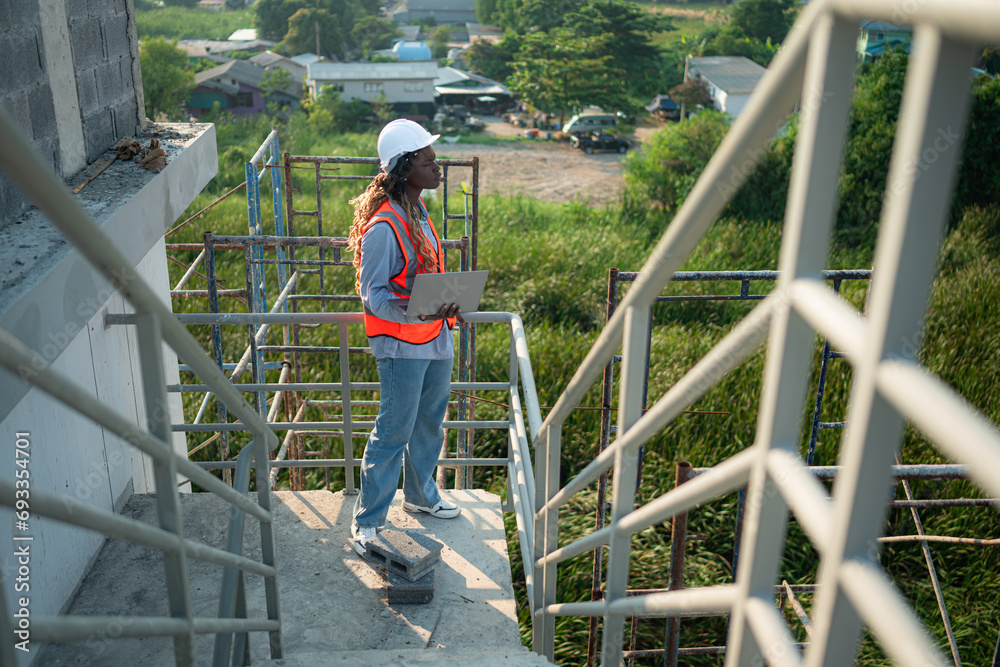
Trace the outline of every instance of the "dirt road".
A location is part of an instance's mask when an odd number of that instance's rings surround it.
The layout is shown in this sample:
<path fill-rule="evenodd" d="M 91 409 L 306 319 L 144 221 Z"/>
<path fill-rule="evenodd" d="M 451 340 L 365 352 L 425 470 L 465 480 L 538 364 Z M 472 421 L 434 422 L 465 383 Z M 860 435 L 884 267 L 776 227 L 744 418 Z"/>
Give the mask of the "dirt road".
<path fill-rule="evenodd" d="M 480 191 L 485 194 L 513 194 L 522 193 L 540 200 L 563 203 L 577 200 L 594 205 L 602 205 L 614 200 L 623 185 L 623 154 L 605 153 L 589 155 L 570 147 L 568 142 L 539 140 L 531 143 L 509 143 L 497 145 L 451 144 L 441 139 L 435 147 L 439 156 L 461 159 L 480 157 Z M 486 132 L 495 135 L 514 135 L 524 131 L 502 122 L 499 118 L 488 118 Z M 649 133 L 640 128 L 634 142 L 636 146 Z"/>

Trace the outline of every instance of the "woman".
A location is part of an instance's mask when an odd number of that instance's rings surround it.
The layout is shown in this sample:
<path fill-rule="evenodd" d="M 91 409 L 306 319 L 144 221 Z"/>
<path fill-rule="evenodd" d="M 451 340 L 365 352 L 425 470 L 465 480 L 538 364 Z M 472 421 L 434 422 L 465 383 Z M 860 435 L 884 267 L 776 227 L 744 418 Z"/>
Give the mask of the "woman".
<path fill-rule="evenodd" d="M 454 350 L 451 330 L 458 314 L 458 304 L 444 305 L 436 315 L 413 317 L 390 301 L 409 295 L 416 274 L 445 271 L 443 249 L 420 196 L 424 189 L 437 189 L 442 179 L 432 144 L 438 137 L 410 120 L 395 120 L 385 126 L 377 139 L 381 170 L 363 194 L 351 202 L 356 210 L 348 244 L 355 253 L 356 287 L 363 303 L 366 334 L 377 362 L 380 384 L 380 404 L 375 426 L 369 437 L 361 466 L 361 484 L 352 522 L 353 549 L 363 556 L 366 543 L 382 528 L 397 488 L 401 465 L 404 473 L 404 510 L 446 519 L 457 517 L 461 509 L 441 498 L 433 478 L 444 435 L 442 427 L 448 404 Z"/>

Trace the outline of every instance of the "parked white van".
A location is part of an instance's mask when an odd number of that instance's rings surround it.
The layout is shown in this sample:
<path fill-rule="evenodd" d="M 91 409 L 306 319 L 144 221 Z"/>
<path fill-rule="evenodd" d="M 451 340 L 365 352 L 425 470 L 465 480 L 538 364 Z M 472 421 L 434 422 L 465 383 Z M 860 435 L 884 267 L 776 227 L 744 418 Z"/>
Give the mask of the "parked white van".
<path fill-rule="evenodd" d="M 607 131 L 612 129 L 617 126 L 618 120 L 617 116 L 612 114 L 594 113 L 573 116 L 566 124 L 563 129 L 564 132 L 575 135 L 586 134 L 597 131 Z"/>

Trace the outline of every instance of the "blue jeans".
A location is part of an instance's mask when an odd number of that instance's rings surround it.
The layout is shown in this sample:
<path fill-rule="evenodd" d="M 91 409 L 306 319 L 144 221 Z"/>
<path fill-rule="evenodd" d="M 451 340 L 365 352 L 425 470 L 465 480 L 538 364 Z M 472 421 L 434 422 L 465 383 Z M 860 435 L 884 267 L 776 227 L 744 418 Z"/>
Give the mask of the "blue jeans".
<path fill-rule="evenodd" d="M 409 503 L 432 508 L 440 499 L 433 475 L 442 446 L 444 435 L 442 423 L 447 412 L 453 359 L 435 360 L 392 358 L 381 358 L 377 360 L 380 385 L 380 403 L 375 425 L 367 442 L 360 471 L 361 483 L 354 510 L 354 521 L 360 527 L 379 527 L 384 525 L 390 505 L 397 489 L 401 465 L 403 470 L 404 499 Z"/>

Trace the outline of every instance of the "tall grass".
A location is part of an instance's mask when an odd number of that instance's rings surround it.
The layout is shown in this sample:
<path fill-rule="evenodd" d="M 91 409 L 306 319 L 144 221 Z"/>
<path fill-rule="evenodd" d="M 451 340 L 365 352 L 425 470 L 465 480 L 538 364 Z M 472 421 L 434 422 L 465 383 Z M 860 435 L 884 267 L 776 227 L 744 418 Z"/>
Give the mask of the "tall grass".
<path fill-rule="evenodd" d="M 253 15 L 251 10 L 234 10 L 214 12 L 199 8 L 169 7 L 154 7 L 136 7 L 136 24 L 139 38 L 162 37 L 173 40 L 190 39 L 226 40 L 235 30 L 253 27 Z"/>
<path fill-rule="evenodd" d="M 480 203 L 480 266 L 492 271 L 483 309 L 511 310 L 524 317 L 541 406 L 553 406 L 597 336 L 603 321 L 609 267 L 639 271 L 667 222 L 635 199 L 602 208 L 540 202 L 529 198 L 490 196 Z M 944 242 L 920 353 L 922 361 L 994 421 L 1000 420 L 995 394 L 1000 376 L 1000 212 L 995 208 L 968 210 Z M 673 464 L 684 459 L 697 466 L 712 466 L 753 443 L 765 350 L 761 350 L 712 388 L 693 408 L 726 413 L 684 415 L 647 443 L 638 500 L 640 504 L 673 487 Z M 933 545 L 934 554 L 965 664 L 988 664 L 997 638 L 996 602 L 1000 593 L 997 550 L 971 546 Z M 659 304 L 654 308 L 649 385 L 650 404 L 662 395 L 750 309 L 753 304 L 730 302 L 693 305 Z M 776 269 L 782 227 L 775 223 L 722 219 L 715 223 L 682 268 L 693 270 Z M 724 583 L 732 578 L 736 496 L 710 503 L 691 512 L 685 576 L 686 586 Z M 881 561 L 940 642 L 945 637 L 918 544 L 893 544 L 883 551 Z M 269 120 L 233 121 L 219 126 L 221 174 L 191 208 L 198 210 L 241 178 L 243 164 L 270 129 Z M 659 525 L 635 536 L 631 588 L 665 587 L 670 554 L 670 525 Z M 294 119 L 280 130 L 283 148 L 298 154 L 374 155 L 373 135 L 318 136 Z M 561 478 L 569 479 L 598 453 L 600 419 L 597 411 L 577 411 L 564 426 Z M 921 514 L 927 533 L 986 538 L 1000 537 L 996 514 L 989 508 L 927 510 Z M 477 376 L 482 380 L 504 380 L 509 362 L 507 333 L 497 325 L 479 327 Z M 815 583 L 818 557 L 793 521 L 779 575 L 793 584 Z M 198 241 L 206 228 L 219 233 L 245 233 L 245 206 L 240 194 L 169 240 Z M 347 202 L 361 187 L 357 183 L 324 185 L 324 234 L 345 236 L 351 212 Z M 587 619 L 560 618 L 557 622 L 557 662 L 581 665 L 586 652 Z M 851 374 L 844 361 L 834 361 L 829 374 L 823 420 L 840 421 L 849 409 Z M 566 542 L 593 530 L 596 496 L 593 489 L 575 499 L 561 514 L 560 537 Z M 591 556 L 582 556 L 560 569 L 559 601 L 590 599 Z M 684 620 L 681 646 L 725 644 L 726 619 Z M 829 268 L 870 268 L 873 247 L 834 239 L 828 263 Z M 513 517 L 506 518 L 523 639 L 528 642 L 530 629 Z M 980 494 L 966 482 L 923 482 L 912 487 L 920 498 L 975 497 Z M 338 381 L 340 368 L 332 354 L 304 357 L 302 380 Z M 918 432 L 907 428 L 902 448 L 904 462 L 939 462 L 941 458 Z M 662 648 L 664 633 L 663 621 L 640 621 L 636 648 Z M 477 434 L 475 456 L 505 455 L 507 434 L 488 432 Z M 823 431 L 817 449 L 816 464 L 837 463 L 840 433 Z M 232 286 L 243 285 L 242 257 L 220 254 L 220 275 Z M 323 289 L 328 293 L 351 293 L 353 272 L 328 270 Z M 914 532 L 909 511 L 892 510 L 884 528 L 889 535 Z M 887 665 L 875 641 L 865 637 L 857 664 Z M 310 208 L 311 175 L 296 174 L 296 207 Z M 335 344 L 337 338 L 327 327 L 303 331 L 302 344 Z M 861 311 L 868 287 L 861 282 L 844 283 L 844 296 Z M 351 359 L 353 380 L 375 379 L 371 359 Z M 227 350 L 243 350 L 247 331 L 241 327 L 225 331 Z M 480 469 L 476 484 L 503 492 L 502 475 Z M 718 292 L 724 285 L 672 284 L 670 292 Z M 480 403 L 476 418 L 501 418 L 501 407 Z M 719 665 L 719 656 L 687 656 L 685 665 Z M 307 276 L 300 292 L 319 292 L 318 276 Z M 328 479 L 317 471 L 306 478 L 310 488 L 321 488 Z M 600 406 L 599 385 L 591 389 L 582 405 Z M 813 364 L 801 371 L 816 377 L 821 341 L 817 340 Z M 187 300 L 174 308 L 205 311 L 206 304 Z M 330 472 L 331 489 L 342 487 L 342 472 Z M 363 331 L 351 331 L 351 344 L 363 344 Z M 185 405 L 190 419 L 198 401 L 189 397 Z M 196 331 L 208 347 L 207 330 Z M 801 640 L 806 635 L 789 616 Z M 324 418 L 317 409 L 306 420 Z M 173 281 L 183 269 L 171 266 Z"/>

